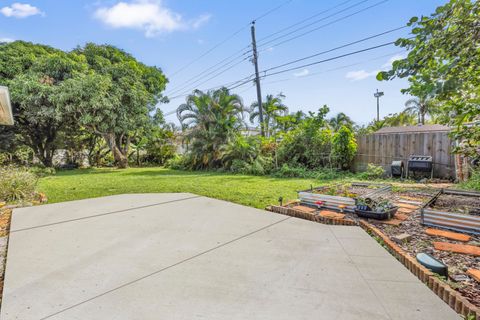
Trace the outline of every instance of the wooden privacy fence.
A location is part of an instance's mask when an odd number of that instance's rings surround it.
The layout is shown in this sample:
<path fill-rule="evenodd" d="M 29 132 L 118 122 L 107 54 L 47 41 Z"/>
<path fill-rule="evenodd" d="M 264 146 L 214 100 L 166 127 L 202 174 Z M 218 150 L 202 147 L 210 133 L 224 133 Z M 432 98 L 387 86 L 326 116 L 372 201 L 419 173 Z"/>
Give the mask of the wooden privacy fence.
<path fill-rule="evenodd" d="M 454 146 L 452 141 L 448 135 L 448 131 L 427 131 L 425 132 L 404 132 L 376 133 L 361 136 L 357 137 L 358 148 L 353 167 L 357 171 L 364 171 L 369 163 L 383 166 L 387 173 L 390 173 L 390 166 L 393 160 L 402 160 L 406 168 L 409 155 L 428 155 L 433 157 L 434 177 L 439 178 L 455 178 L 455 158 L 452 152 Z"/>

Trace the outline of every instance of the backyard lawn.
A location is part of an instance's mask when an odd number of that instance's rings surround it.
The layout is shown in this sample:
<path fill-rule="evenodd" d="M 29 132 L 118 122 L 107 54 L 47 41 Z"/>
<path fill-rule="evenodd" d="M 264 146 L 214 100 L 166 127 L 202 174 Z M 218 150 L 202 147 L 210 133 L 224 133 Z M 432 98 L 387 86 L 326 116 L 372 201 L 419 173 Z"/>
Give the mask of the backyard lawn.
<path fill-rule="evenodd" d="M 296 190 L 307 189 L 312 185 L 316 186 L 333 180 L 321 181 L 312 179 L 282 178 L 277 178 L 265 176 L 257 176 L 237 175 L 207 172 L 191 172 L 179 171 L 161 168 L 131 168 L 122 170 L 116 169 L 82 169 L 67 171 L 60 171 L 56 175 L 41 178 L 39 182 L 39 190 L 47 195 L 49 203 L 73 200 L 117 194 L 131 193 L 187 192 L 209 197 L 226 200 L 241 204 L 258 208 L 263 208 L 269 204 L 278 203 L 279 195 L 287 200 L 296 199 Z"/>

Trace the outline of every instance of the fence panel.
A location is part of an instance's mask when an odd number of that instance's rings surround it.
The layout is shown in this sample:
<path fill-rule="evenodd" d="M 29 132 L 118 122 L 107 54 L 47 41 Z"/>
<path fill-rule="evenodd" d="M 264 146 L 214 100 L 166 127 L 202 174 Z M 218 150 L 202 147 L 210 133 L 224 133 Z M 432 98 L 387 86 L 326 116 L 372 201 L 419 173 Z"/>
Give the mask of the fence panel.
<path fill-rule="evenodd" d="M 357 137 L 358 151 L 354 163 L 354 169 L 357 171 L 363 171 L 367 167 L 368 163 L 372 163 L 383 166 L 390 173 L 390 166 L 393 160 L 402 160 L 407 165 L 408 157 L 413 154 L 432 156 L 434 168 L 434 177 L 441 178 L 455 178 L 455 169 L 454 156 L 452 153 L 452 142 L 447 132 L 440 132 L 424 132 L 377 134 L 364 135 Z"/>

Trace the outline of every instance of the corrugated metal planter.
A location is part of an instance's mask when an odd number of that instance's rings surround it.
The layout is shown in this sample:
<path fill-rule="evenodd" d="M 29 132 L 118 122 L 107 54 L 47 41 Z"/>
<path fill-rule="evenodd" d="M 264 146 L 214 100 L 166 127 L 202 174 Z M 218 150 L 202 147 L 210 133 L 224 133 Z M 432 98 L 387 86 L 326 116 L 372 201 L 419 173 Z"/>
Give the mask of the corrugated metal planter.
<path fill-rule="evenodd" d="M 320 207 L 333 210 L 339 210 L 339 206 L 344 206 L 343 211 L 353 213 L 356 207 L 356 203 L 354 198 L 339 196 L 327 195 L 313 192 L 321 189 L 324 187 L 320 187 L 307 190 L 298 191 L 298 197 L 301 203 L 306 205 L 313 206 L 317 206 L 317 202 L 321 202 L 324 203 Z M 377 194 L 387 192 L 391 190 L 391 186 L 378 184 L 364 183 L 351 183 L 352 187 L 366 187 L 377 186 L 377 189 L 373 189 L 370 193 L 364 196 Z"/>
<path fill-rule="evenodd" d="M 453 212 L 447 212 L 433 209 L 432 207 L 439 196 L 443 194 L 456 195 L 471 197 L 480 197 L 480 193 L 478 192 L 463 191 L 457 190 L 442 189 L 429 201 L 421 208 L 421 218 L 422 224 L 462 232 L 480 235 L 480 216 L 465 214 L 461 214 Z"/>

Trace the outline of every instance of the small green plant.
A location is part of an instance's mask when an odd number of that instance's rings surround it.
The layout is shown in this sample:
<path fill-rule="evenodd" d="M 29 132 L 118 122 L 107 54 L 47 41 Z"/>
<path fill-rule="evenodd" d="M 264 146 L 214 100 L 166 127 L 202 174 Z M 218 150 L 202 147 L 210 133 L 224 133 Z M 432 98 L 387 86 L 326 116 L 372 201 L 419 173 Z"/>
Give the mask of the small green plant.
<path fill-rule="evenodd" d="M 9 166 L 0 168 L 0 200 L 10 202 L 31 201 L 35 196 L 36 185 L 38 179 L 36 175 L 31 172 L 28 169 Z"/>
<path fill-rule="evenodd" d="M 360 178 L 365 180 L 378 179 L 382 178 L 385 174 L 385 171 L 382 166 L 378 166 L 374 164 L 370 163 L 369 163 L 366 170 L 358 175 Z"/>

